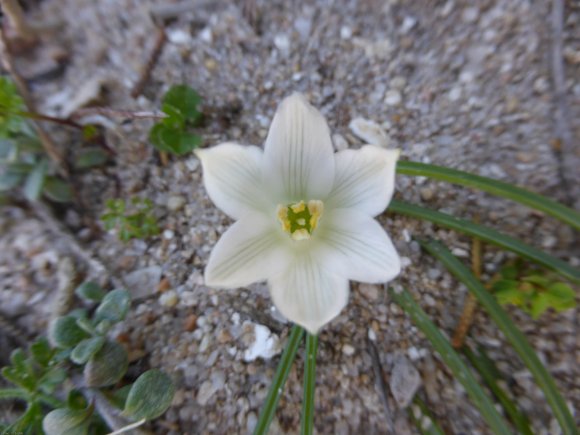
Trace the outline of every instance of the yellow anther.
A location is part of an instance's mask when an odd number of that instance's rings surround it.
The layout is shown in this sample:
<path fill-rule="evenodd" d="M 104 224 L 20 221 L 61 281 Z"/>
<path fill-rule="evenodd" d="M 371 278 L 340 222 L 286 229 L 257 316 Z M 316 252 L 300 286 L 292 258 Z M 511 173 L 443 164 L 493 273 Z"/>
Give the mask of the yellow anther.
<path fill-rule="evenodd" d="M 306 204 L 303 200 L 297 203 L 286 205 L 278 205 L 276 213 L 283 230 L 291 235 L 292 239 L 298 241 L 310 239 L 312 233 L 318 225 L 323 212 L 323 205 L 322 201 L 316 200 L 311 200 Z"/>
<path fill-rule="evenodd" d="M 306 208 L 306 206 L 303 200 L 298 203 L 289 206 L 293 212 L 297 214 L 303 212 Z"/>

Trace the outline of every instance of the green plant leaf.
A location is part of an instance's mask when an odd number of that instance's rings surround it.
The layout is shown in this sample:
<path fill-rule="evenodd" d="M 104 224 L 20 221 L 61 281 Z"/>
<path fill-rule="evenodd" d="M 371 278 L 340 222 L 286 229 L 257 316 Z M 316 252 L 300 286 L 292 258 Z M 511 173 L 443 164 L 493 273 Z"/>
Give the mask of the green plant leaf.
<path fill-rule="evenodd" d="M 316 373 L 316 359 L 318 344 L 318 336 L 307 332 L 306 337 L 306 355 L 304 375 L 304 393 L 302 405 L 301 430 L 301 435 L 310 435 L 313 433 L 314 423 L 314 405 L 315 395 Z"/>
<path fill-rule="evenodd" d="M 76 295 L 85 300 L 92 301 L 100 302 L 105 297 L 106 293 L 98 284 L 94 282 L 89 281 L 83 283 L 78 287 L 75 290 Z"/>
<path fill-rule="evenodd" d="M 156 369 L 152 369 L 142 374 L 135 382 L 131 388 L 127 397 L 123 413 L 126 416 L 131 418 L 135 421 L 144 419 L 149 420 L 156 418 L 164 413 L 171 404 L 175 390 L 172 380 L 166 373 Z"/>
<path fill-rule="evenodd" d="M 42 425 L 44 432 L 48 435 L 87 435 L 90 422 L 94 409 L 92 405 L 83 410 L 64 408 L 53 410 L 44 417 Z"/>
<path fill-rule="evenodd" d="M 488 243 L 496 245 L 555 271 L 565 277 L 575 282 L 580 282 L 580 270 L 571 266 L 563 261 L 549 255 L 542 251 L 531 247 L 518 240 L 494 230 L 450 215 L 403 202 L 397 200 L 393 200 L 390 205 L 388 211 L 421 219 L 433 222 L 439 225 L 456 230 L 463 233 L 480 239 Z"/>
<path fill-rule="evenodd" d="M 287 342 L 286 347 L 281 357 L 277 370 L 262 408 L 254 431 L 254 435 L 263 435 L 267 434 L 269 426 L 274 415 L 285 383 L 296 355 L 299 346 L 302 340 L 304 333 L 304 329 L 297 325 L 294 325 Z"/>
<path fill-rule="evenodd" d="M 83 340 L 77 344 L 77 345 L 73 350 L 70 356 L 70 358 L 74 363 L 79 364 L 84 364 L 94 355 L 102 348 L 105 342 L 105 338 L 100 336 Z"/>
<path fill-rule="evenodd" d="M 24 186 L 24 194 L 28 200 L 32 201 L 36 201 L 39 197 L 43 189 L 45 181 L 45 177 L 48 169 L 48 161 L 43 159 L 36 164 L 26 179 Z"/>
<path fill-rule="evenodd" d="M 473 403 L 478 409 L 495 434 L 512 434 L 505 421 L 496 410 L 494 404 L 479 384 L 475 377 L 452 347 L 450 343 L 415 301 L 408 291 L 404 290 L 400 293 L 396 293 L 393 289 L 389 289 L 389 292 L 395 302 L 402 307 L 405 312 L 411 317 L 415 326 L 423 332 L 433 347 L 439 354 L 444 362 L 451 371 L 458 381 L 462 384 Z"/>
<path fill-rule="evenodd" d="M 123 346 L 116 342 L 106 341 L 102 347 L 88 362 L 85 366 L 83 374 L 84 374 L 85 384 L 89 387 L 104 387 L 112 385 L 116 383 L 123 377 L 127 370 L 128 366 L 128 356 L 126 351 Z"/>
<path fill-rule="evenodd" d="M 169 106 L 182 114 L 184 118 L 191 122 L 197 121 L 201 115 L 198 109 L 201 99 L 200 95 L 192 88 L 186 85 L 173 85 L 165 95 L 162 102 L 163 104 L 163 111 L 166 111 L 167 106 Z"/>
<path fill-rule="evenodd" d="M 73 193 L 72 189 L 69 184 L 62 180 L 56 177 L 52 176 L 48 176 L 45 181 L 43 193 L 50 199 L 53 201 L 63 203 L 67 203 L 71 201 L 73 197 Z"/>
<path fill-rule="evenodd" d="M 405 175 L 420 176 L 428 177 L 464 186 L 476 188 L 494 195 L 506 198 L 523 204 L 552 216 L 568 224 L 577 230 L 580 230 L 580 213 L 546 197 L 536 194 L 524 189 L 511 184 L 461 171 L 433 165 L 416 162 L 404 161 L 397 162 L 397 173 Z"/>
<path fill-rule="evenodd" d="M 13 399 L 15 399 L 28 400 L 29 396 L 27 392 L 24 390 L 20 388 L 1 388 L 0 391 L 0 400 Z"/>
<path fill-rule="evenodd" d="M 552 377 L 547 369 L 543 365 L 524 335 L 513 323 L 507 314 L 467 267 L 451 254 L 447 248 L 437 241 L 418 241 L 429 253 L 442 262 L 453 275 L 468 288 L 486 310 L 520 357 L 533 376 L 544 393 L 545 397 L 561 427 L 565 435 L 578 435 L 574 420 Z"/>
<path fill-rule="evenodd" d="M 51 342 L 58 347 L 63 348 L 67 348 L 75 346 L 82 340 L 89 337 L 87 333 L 77 325 L 77 319 L 74 317 L 70 315 L 59 317 L 52 322 L 49 327 L 49 337 Z"/>
<path fill-rule="evenodd" d="M 31 354 L 34 359 L 36 363 L 43 367 L 47 367 L 54 356 L 54 352 L 51 348 L 49 342 L 44 338 L 40 338 L 33 343 L 30 347 Z"/>
<path fill-rule="evenodd" d="M 533 435 L 529 420 L 518 408 L 517 404 L 512 401 L 504 390 L 496 383 L 498 370 L 490 359 L 484 353 L 480 351 L 476 353 L 465 345 L 462 350 L 472 365 L 480 374 L 487 386 L 502 406 L 509 418 L 516 427 L 519 433 L 523 435 Z"/>
<path fill-rule="evenodd" d="M 182 155 L 187 153 L 200 146 L 202 142 L 202 140 L 200 136 L 186 132 L 182 130 L 173 128 L 160 123 L 155 125 L 151 130 L 150 135 L 150 141 L 158 150 L 167 152 L 178 155 Z"/>
<path fill-rule="evenodd" d="M 95 322 L 99 322 L 106 319 L 112 322 L 118 322 L 124 319 L 128 311 L 130 304 L 130 296 L 128 291 L 123 289 L 116 289 L 106 294 L 95 313 Z"/>
<path fill-rule="evenodd" d="M 94 167 L 101 166 L 106 163 L 109 157 L 107 153 L 101 148 L 97 147 L 89 147 L 82 150 L 76 158 L 74 166 L 78 169 L 85 169 Z"/>

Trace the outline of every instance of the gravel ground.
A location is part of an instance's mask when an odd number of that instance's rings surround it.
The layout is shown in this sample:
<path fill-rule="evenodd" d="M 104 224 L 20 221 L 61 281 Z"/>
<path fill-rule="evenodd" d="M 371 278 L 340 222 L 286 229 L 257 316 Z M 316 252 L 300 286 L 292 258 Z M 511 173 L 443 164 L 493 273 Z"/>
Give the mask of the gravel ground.
<path fill-rule="evenodd" d="M 366 140 L 402 149 L 402 158 L 445 165 L 520 184 L 559 200 L 580 197 L 579 173 L 566 173 L 559 163 L 555 127 L 555 99 L 551 73 L 551 9 L 548 1 L 317 1 L 308 3 L 275 1 L 229 3 L 200 1 L 168 23 L 168 40 L 142 96 L 135 101 L 129 94 L 155 42 L 155 27 L 149 16 L 150 8 L 172 3 L 146 0 L 46 0 L 30 7 L 31 19 L 59 22 L 59 31 L 43 42 L 33 57 L 18 59 L 22 71 L 38 71 L 51 66 L 49 54 L 59 50 L 69 54 L 63 72 L 31 83 L 41 112 L 62 116 L 79 106 L 79 95 L 98 96 L 102 105 L 123 109 L 154 110 L 170 84 L 187 83 L 202 94 L 209 119 L 203 131 L 204 147 L 228 140 L 261 145 L 278 101 L 293 91 L 303 92 L 328 118 L 337 149 L 360 147 Z M 138 368 L 159 367 L 174 375 L 179 390 L 169 411 L 151 426 L 156 434 L 251 433 L 273 375 L 290 326 L 273 310 L 264 284 L 233 291 L 219 291 L 203 286 L 203 269 L 212 246 L 232 222 L 213 206 L 202 187 L 200 162 L 194 157 L 173 158 L 164 166 L 147 141 L 148 119 L 119 124 L 100 117 L 110 128 L 107 139 L 119 153 L 108 167 L 77 175 L 75 184 L 85 202 L 83 208 L 56 211 L 82 246 L 107 266 L 111 274 L 123 280 L 138 302 L 118 334 Z M 383 286 L 353 284 L 349 306 L 320 335 L 315 425 L 319 434 L 386 433 L 389 427 L 373 370 L 372 346 L 376 347 L 386 383 L 397 392 L 419 392 L 448 434 L 490 433 L 460 386 L 400 308 L 390 301 Z M 70 247 L 28 209 L 0 208 L 0 307 L 28 337 L 45 330 L 64 258 L 71 257 Z M 465 217 L 472 217 L 580 266 L 580 252 L 569 229 L 528 209 L 476 192 L 418 178 L 398 177 L 398 198 Z M 451 336 L 467 293 L 437 262 L 421 252 L 412 235 L 437 236 L 462 257 L 469 256 L 470 240 L 449 231 L 387 213 L 380 218 L 400 252 L 405 268 L 395 285 L 408 287 L 431 317 Z M 550 313 L 535 321 L 516 309 L 509 311 L 547 364 L 580 424 L 580 350 L 577 309 L 558 315 Z M 519 360 L 485 313 L 477 312 L 470 340 L 484 345 L 506 375 L 515 398 L 532 419 L 535 434 L 559 433 L 544 398 Z M 157 238 L 124 244 L 98 227 L 104 200 L 115 196 L 152 198 L 163 233 Z M 580 7 L 569 1 L 564 25 L 567 114 L 575 139 L 580 134 Z M 271 430 L 275 433 L 298 433 L 302 388 L 302 355 L 300 351 Z M 415 433 L 403 409 L 406 397 L 389 398 L 396 434 Z M 489 278 L 510 255 L 485 246 L 483 278 Z M 61 129 L 52 132 L 64 149 L 74 150 L 81 138 Z M 565 149 L 561 160 L 580 159 Z M 87 265 L 76 261 L 81 274 Z"/>

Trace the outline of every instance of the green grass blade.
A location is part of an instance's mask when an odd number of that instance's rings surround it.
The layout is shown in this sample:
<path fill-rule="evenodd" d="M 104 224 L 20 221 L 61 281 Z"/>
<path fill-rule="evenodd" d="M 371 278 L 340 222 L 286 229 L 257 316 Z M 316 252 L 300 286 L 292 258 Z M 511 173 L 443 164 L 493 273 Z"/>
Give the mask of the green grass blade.
<path fill-rule="evenodd" d="M 462 350 L 465 355 L 472 365 L 480 374 L 482 378 L 492 393 L 497 399 L 502 406 L 511 421 L 522 435 L 533 435 L 533 431 L 531 430 L 528 418 L 520 412 L 516 404 L 510 398 L 504 390 L 500 387 L 496 381 L 495 370 L 490 370 L 490 363 L 495 367 L 492 362 L 487 357 L 483 357 L 481 353 L 475 354 L 469 347 L 465 346 Z"/>
<path fill-rule="evenodd" d="M 28 395 L 25 391 L 19 388 L 2 388 L 4 389 L 0 389 L 0 400 L 7 399 L 20 399 L 27 400 L 29 396 Z"/>
<path fill-rule="evenodd" d="M 580 230 L 580 213 L 553 200 L 514 185 L 500 181 L 449 168 L 416 162 L 404 161 L 399 161 L 397 165 L 397 173 L 404 175 L 417 176 L 423 176 L 451 183 L 474 188 L 487 192 L 491 194 L 509 199 L 543 212 L 560 220 L 568 224 L 577 230 Z"/>
<path fill-rule="evenodd" d="M 304 395 L 301 422 L 301 435 L 311 435 L 313 431 L 315 389 L 316 377 L 316 360 L 318 344 L 318 336 L 307 333 L 306 338 L 306 355 L 304 377 Z"/>
<path fill-rule="evenodd" d="M 262 409 L 254 431 L 254 435 L 263 435 L 267 433 L 270 424 L 275 413 L 280 396 L 294 360 L 299 346 L 301 342 L 304 331 L 300 326 L 294 325 L 291 332 L 277 369 L 269 391 Z"/>
<path fill-rule="evenodd" d="M 393 200 L 390 204 L 388 210 L 392 212 L 417 218 L 433 222 L 441 226 L 447 227 L 480 239 L 488 243 L 498 246 L 515 253 L 522 257 L 546 267 L 575 282 L 580 282 L 580 270 L 571 266 L 565 262 L 547 254 L 542 251 L 529 246 L 518 240 L 494 230 L 454 216 L 397 200 Z"/>
<path fill-rule="evenodd" d="M 420 396 L 415 395 L 413 399 L 413 403 L 420 411 L 421 415 L 417 416 L 414 414 L 413 407 L 409 408 L 408 413 L 412 421 L 415 425 L 418 431 L 423 435 L 445 435 L 445 433 L 438 424 L 430 411 L 427 406 L 419 397 Z M 428 419 L 425 422 L 425 416 Z"/>
<path fill-rule="evenodd" d="M 468 268 L 461 263 L 444 245 L 435 241 L 420 241 L 421 245 L 431 254 L 442 262 L 453 275 L 460 281 L 475 295 L 479 302 L 486 310 L 518 354 L 535 379 L 537 383 L 542 390 L 556 418 L 560 423 L 563 433 L 567 435 L 577 435 L 579 432 L 564 400 L 559 392 L 551 375 L 541 362 L 524 335 L 513 323 L 507 314 L 495 299 L 475 277 Z"/>
<path fill-rule="evenodd" d="M 448 341 L 415 301 L 408 291 L 404 290 L 400 293 L 397 293 L 390 288 L 390 293 L 395 302 L 401 306 L 410 316 L 415 324 L 425 335 L 433 347 L 440 355 L 442 359 L 458 380 L 463 386 L 474 404 L 478 409 L 495 434 L 510 434 L 511 432 L 507 424 L 495 408 L 494 404 L 490 398 L 484 391 L 465 363 L 452 347 Z"/>

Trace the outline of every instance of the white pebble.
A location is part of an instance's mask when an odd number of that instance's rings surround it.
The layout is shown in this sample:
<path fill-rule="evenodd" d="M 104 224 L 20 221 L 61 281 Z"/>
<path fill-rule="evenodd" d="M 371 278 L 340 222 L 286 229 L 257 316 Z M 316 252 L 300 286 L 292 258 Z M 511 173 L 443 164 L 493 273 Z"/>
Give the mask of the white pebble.
<path fill-rule="evenodd" d="M 342 351 L 345 355 L 350 356 L 354 355 L 355 349 L 352 345 L 348 344 L 344 344 L 342 347 Z"/>
<path fill-rule="evenodd" d="M 355 135 L 369 144 L 372 144 L 384 147 L 388 146 L 390 142 L 390 138 L 382 128 L 375 122 L 360 117 L 354 119 L 349 123 L 349 127 Z"/>
<path fill-rule="evenodd" d="M 161 295 L 159 299 L 159 303 L 163 306 L 168 307 L 172 307 L 176 305 L 179 300 L 177 293 L 173 290 L 168 290 L 170 291 L 165 292 Z"/>
<path fill-rule="evenodd" d="M 402 101 L 402 97 L 401 93 L 397 90 L 395 89 L 391 89 L 387 91 L 385 98 L 385 102 L 386 104 L 391 106 L 395 106 L 399 105 Z"/>

